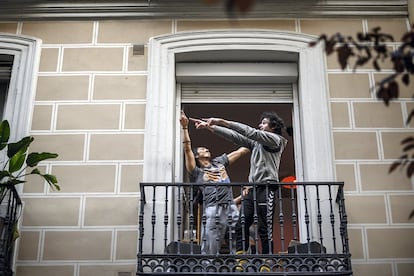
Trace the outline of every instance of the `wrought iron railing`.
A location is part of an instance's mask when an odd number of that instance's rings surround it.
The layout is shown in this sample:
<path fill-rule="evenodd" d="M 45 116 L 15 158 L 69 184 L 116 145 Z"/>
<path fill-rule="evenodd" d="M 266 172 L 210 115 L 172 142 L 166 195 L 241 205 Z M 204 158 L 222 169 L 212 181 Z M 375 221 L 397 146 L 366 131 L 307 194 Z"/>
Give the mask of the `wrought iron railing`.
<path fill-rule="evenodd" d="M 0 188 L 0 234 L 0 276 L 9 276 L 13 275 L 12 267 L 13 253 L 14 246 L 17 230 L 17 222 L 21 212 L 21 208 L 22 204 L 20 197 L 14 186 L 15 185 L 1 185 Z"/>
<path fill-rule="evenodd" d="M 266 184 L 258 183 L 206 184 L 186 183 L 140 183 L 141 194 L 139 216 L 139 234 L 137 275 L 163 275 L 172 273 L 176 275 L 226 275 L 240 273 L 254 275 L 262 272 L 272 275 L 352 275 L 347 229 L 347 221 L 342 182 L 295 182 Z M 197 203 L 196 191 L 202 190 L 211 185 L 217 187 L 231 184 L 233 195 L 240 195 L 245 187 L 250 186 L 255 195 L 256 188 L 266 186 L 266 191 L 271 190 L 275 193 L 273 225 L 273 253 L 261 254 L 261 242 L 258 237 L 256 212 L 251 236 L 253 249 L 245 250 L 243 254 L 235 254 L 232 247 L 234 236 L 232 227 L 227 228 L 228 235 L 218 254 L 206 254 L 201 251 L 200 243 L 203 238 L 200 233 L 205 225 L 205 214 L 202 201 Z M 239 216 L 243 218 L 243 208 Z"/>

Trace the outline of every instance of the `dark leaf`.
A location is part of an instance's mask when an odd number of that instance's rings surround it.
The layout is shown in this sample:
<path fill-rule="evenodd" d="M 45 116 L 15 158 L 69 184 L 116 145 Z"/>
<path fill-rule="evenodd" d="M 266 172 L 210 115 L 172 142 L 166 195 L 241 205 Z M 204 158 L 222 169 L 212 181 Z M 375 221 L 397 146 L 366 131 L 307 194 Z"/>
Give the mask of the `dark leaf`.
<path fill-rule="evenodd" d="M 1 171 L 0 172 L 0 182 L 2 182 L 2 180 L 6 177 L 10 177 L 11 175 L 11 173 L 9 171 L 5 170 Z"/>
<path fill-rule="evenodd" d="M 401 141 L 401 145 L 408 144 L 406 143 L 414 142 L 414 137 L 412 136 L 410 136 L 405 138 Z"/>
<path fill-rule="evenodd" d="M 414 36 L 414 32 L 412 31 L 410 32 L 408 32 L 403 35 L 401 39 L 402 42 L 412 42 L 414 39 L 413 40 Z"/>
<path fill-rule="evenodd" d="M 414 172 L 414 162 L 412 161 L 411 161 L 408 167 L 407 168 L 407 169 L 406 173 L 408 178 L 411 178 L 413 176 Z"/>
<path fill-rule="evenodd" d="M 328 40 L 325 43 L 325 51 L 327 55 L 329 55 L 333 53 L 334 52 L 334 48 L 336 44 L 336 43 L 332 38 Z"/>
<path fill-rule="evenodd" d="M 378 62 L 376 58 L 373 62 L 373 65 L 376 70 L 379 71 L 381 70 L 380 65 L 379 67 Z"/>
<path fill-rule="evenodd" d="M 41 173 L 39 169 L 37 168 L 36 168 L 32 170 L 30 174 L 36 174 L 41 175 Z"/>
<path fill-rule="evenodd" d="M 11 158 L 18 152 L 26 152 L 29 146 L 35 138 L 28 136 L 21 139 L 21 140 L 15 143 L 9 143 L 8 146 L 7 155 L 10 159 Z"/>
<path fill-rule="evenodd" d="M 4 149 L 7 145 L 10 135 L 10 128 L 9 124 L 7 120 L 5 120 L 1 122 L 0 127 L 0 150 Z"/>
<path fill-rule="evenodd" d="M 394 65 L 393 66 L 395 71 L 401 73 L 405 71 L 405 67 L 401 59 L 398 59 L 393 61 Z"/>
<path fill-rule="evenodd" d="M 311 43 L 310 41 L 308 45 L 311 47 L 313 47 L 317 45 L 318 43 L 318 41 L 311 41 Z"/>
<path fill-rule="evenodd" d="M 356 36 L 359 42 L 360 41 L 366 41 L 366 37 L 364 33 L 360 32 L 358 32 Z"/>
<path fill-rule="evenodd" d="M 347 67 L 348 61 L 349 58 L 354 55 L 354 54 L 349 46 L 347 44 L 342 46 L 337 49 L 338 59 L 339 62 L 341 66 L 342 71 L 343 70 Z"/>
<path fill-rule="evenodd" d="M 43 176 L 48 183 L 51 188 L 52 186 L 52 189 L 56 189 L 56 190 L 60 191 L 60 186 L 56 183 L 58 183 L 57 179 L 54 175 L 48 174 L 44 174 Z"/>
<path fill-rule="evenodd" d="M 412 210 L 409 216 L 409 220 L 410 219 L 414 217 L 414 210 Z"/>
<path fill-rule="evenodd" d="M 54 153 L 44 152 L 40 153 L 34 152 L 32 153 L 30 153 L 27 158 L 26 163 L 29 167 L 33 167 L 38 165 L 38 163 L 45 160 L 54 158 L 58 157 L 58 154 Z"/>
<path fill-rule="evenodd" d="M 402 76 L 402 80 L 405 85 L 409 85 L 410 81 L 409 78 L 409 74 L 405 74 Z"/>
<path fill-rule="evenodd" d="M 386 106 L 388 106 L 390 98 L 389 94 L 389 90 L 388 87 L 382 86 L 380 86 L 377 92 L 377 98 L 378 98 L 383 100 Z"/>
<path fill-rule="evenodd" d="M 379 33 L 380 29 L 381 31 L 381 27 L 377 26 L 378 27 L 374 27 L 372 30 L 372 32 L 376 34 Z"/>
<path fill-rule="evenodd" d="M 409 151 L 413 149 L 414 149 L 414 144 L 410 144 L 406 146 L 403 148 L 404 153 L 405 152 Z"/>
<path fill-rule="evenodd" d="M 23 183 L 27 182 L 26 181 L 15 178 L 11 178 L 13 179 L 8 180 L 8 184 L 15 185 Z"/>
<path fill-rule="evenodd" d="M 374 47 L 374 49 L 377 53 L 382 54 L 386 54 L 388 52 L 388 48 L 384 45 L 378 45 Z"/>
<path fill-rule="evenodd" d="M 393 81 L 389 83 L 389 87 L 390 99 L 395 99 L 399 97 L 399 87 L 397 82 L 395 81 Z"/>
<path fill-rule="evenodd" d="M 393 162 L 389 168 L 388 174 L 389 173 L 391 173 L 401 165 L 403 163 L 399 160 L 398 160 L 394 162 Z"/>
<path fill-rule="evenodd" d="M 42 174 L 37 168 L 33 170 L 32 169 L 31 174 L 36 174 L 41 176 L 48 182 L 49 186 L 53 189 L 60 190 L 60 186 L 56 183 L 58 183 L 56 176 L 49 174 Z"/>
<path fill-rule="evenodd" d="M 24 152 L 19 151 L 10 158 L 9 165 L 9 172 L 12 173 L 13 173 L 20 170 L 22 167 L 26 158 L 26 153 Z"/>

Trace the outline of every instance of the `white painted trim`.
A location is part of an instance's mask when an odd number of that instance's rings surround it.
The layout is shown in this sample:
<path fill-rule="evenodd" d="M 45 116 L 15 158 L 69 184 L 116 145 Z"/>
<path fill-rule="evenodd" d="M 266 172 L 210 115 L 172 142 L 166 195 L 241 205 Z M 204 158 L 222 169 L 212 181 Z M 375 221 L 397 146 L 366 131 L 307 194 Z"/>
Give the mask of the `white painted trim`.
<path fill-rule="evenodd" d="M 303 173 L 304 181 L 329 181 L 334 179 L 333 168 L 332 142 L 329 119 L 325 61 L 323 52 L 321 47 L 308 47 L 308 43 L 315 37 L 291 32 L 278 32 L 259 30 L 225 31 L 208 31 L 184 33 L 156 37 L 150 40 L 147 91 L 147 103 L 144 159 L 144 181 L 174 182 L 180 180 L 175 178 L 172 170 L 174 157 L 172 150 L 177 132 L 178 113 L 175 109 L 176 90 L 175 77 L 175 66 L 174 54 L 184 52 L 228 49 L 243 50 L 267 50 L 296 52 L 300 54 L 299 65 L 299 88 L 298 98 L 300 110 L 300 124 L 303 140 L 302 145 Z"/>
<path fill-rule="evenodd" d="M 40 40 L 26 36 L 0 33 L 0 54 L 9 54 L 14 55 L 13 67 L 11 77 L 7 99 L 3 118 L 8 120 L 11 126 L 12 131 L 10 140 L 13 141 L 28 135 L 31 118 L 32 103 L 34 99 L 36 83 L 37 71 L 40 55 Z"/>
<path fill-rule="evenodd" d="M 297 123 L 300 129 L 301 155 L 297 161 L 302 169 L 303 181 L 334 181 L 333 145 L 330 129 L 329 107 L 326 77 L 326 67 L 325 58 L 322 46 L 311 47 L 307 44 L 316 37 L 292 32 L 283 32 L 260 30 L 205 30 L 207 31 L 189 32 L 160 36 L 152 38 L 149 43 L 149 51 L 146 118 L 143 178 L 143 182 L 174 182 L 182 180 L 180 166 L 174 166 L 179 159 L 181 152 L 177 152 L 177 137 L 180 137 L 180 129 L 177 125 L 179 113 L 177 102 L 175 72 L 175 54 L 194 51 L 231 50 L 262 50 L 295 52 L 299 54 L 298 105 L 300 110 Z M 324 199 L 321 203 L 322 210 L 329 212 L 327 190 L 320 191 L 320 197 Z M 318 240 L 318 227 L 312 227 L 312 238 Z M 312 217 L 316 218 L 316 206 L 312 204 L 310 212 Z M 163 203 L 165 198 L 157 196 L 156 202 Z M 313 193 L 308 199 L 315 201 L 316 194 Z M 329 234 L 330 228 L 323 231 Z"/>

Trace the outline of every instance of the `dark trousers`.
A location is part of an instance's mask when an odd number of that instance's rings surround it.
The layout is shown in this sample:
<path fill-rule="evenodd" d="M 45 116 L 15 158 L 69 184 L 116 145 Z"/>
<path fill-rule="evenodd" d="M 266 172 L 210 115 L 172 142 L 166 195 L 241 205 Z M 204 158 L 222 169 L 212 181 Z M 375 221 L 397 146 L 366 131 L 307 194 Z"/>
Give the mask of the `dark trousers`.
<path fill-rule="evenodd" d="M 247 195 L 243 198 L 238 222 L 237 222 L 235 231 L 236 239 L 236 251 L 246 251 L 249 249 L 249 229 L 255 222 L 255 217 L 257 217 L 258 235 L 261 241 L 263 254 L 268 254 L 273 252 L 273 217 L 274 195 L 274 191 L 264 185 L 257 187 L 256 192 L 252 187 Z"/>

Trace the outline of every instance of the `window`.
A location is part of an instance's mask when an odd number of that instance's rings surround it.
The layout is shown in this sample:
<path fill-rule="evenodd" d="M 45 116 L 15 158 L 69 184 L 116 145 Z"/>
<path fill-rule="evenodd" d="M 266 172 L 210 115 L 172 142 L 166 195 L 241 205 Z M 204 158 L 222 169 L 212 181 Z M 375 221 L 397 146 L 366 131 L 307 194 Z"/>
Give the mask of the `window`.
<path fill-rule="evenodd" d="M 293 113 L 294 119 L 299 123 L 295 126 L 295 160 L 299 160 L 296 165 L 296 175 L 298 180 L 309 181 L 326 180 L 333 180 L 332 144 L 329 126 L 329 114 L 325 76 L 325 62 L 322 47 L 309 48 L 308 43 L 314 37 L 293 33 L 284 33 L 259 30 L 239 31 L 209 31 L 198 33 L 185 33 L 156 37 L 150 41 L 151 51 L 148 80 L 145 144 L 144 155 L 144 182 L 178 182 L 182 180 L 182 159 L 180 137 L 180 128 L 178 124 L 179 113 L 182 99 L 176 84 L 176 68 L 177 62 L 186 62 L 178 59 L 182 53 L 205 54 L 206 57 L 214 51 L 228 50 L 230 45 L 233 52 L 242 51 L 266 51 L 277 56 L 285 53 L 297 55 L 298 88 L 297 99 L 293 104 L 294 110 L 301 111 Z M 157 153 L 163 152 L 162 157 Z"/>
<path fill-rule="evenodd" d="M 2 108 L 2 118 L 8 120 L 11 126 L 12 133 L 10 139 L 15 140 L 27 135 L 30 119 L 32 104 L 34 93 L 34 87 L 38 61 L 40 55 L 39 48 L 40 41 L 29 37 L 7 34 L 0 34 L 0 108 Z"/>

